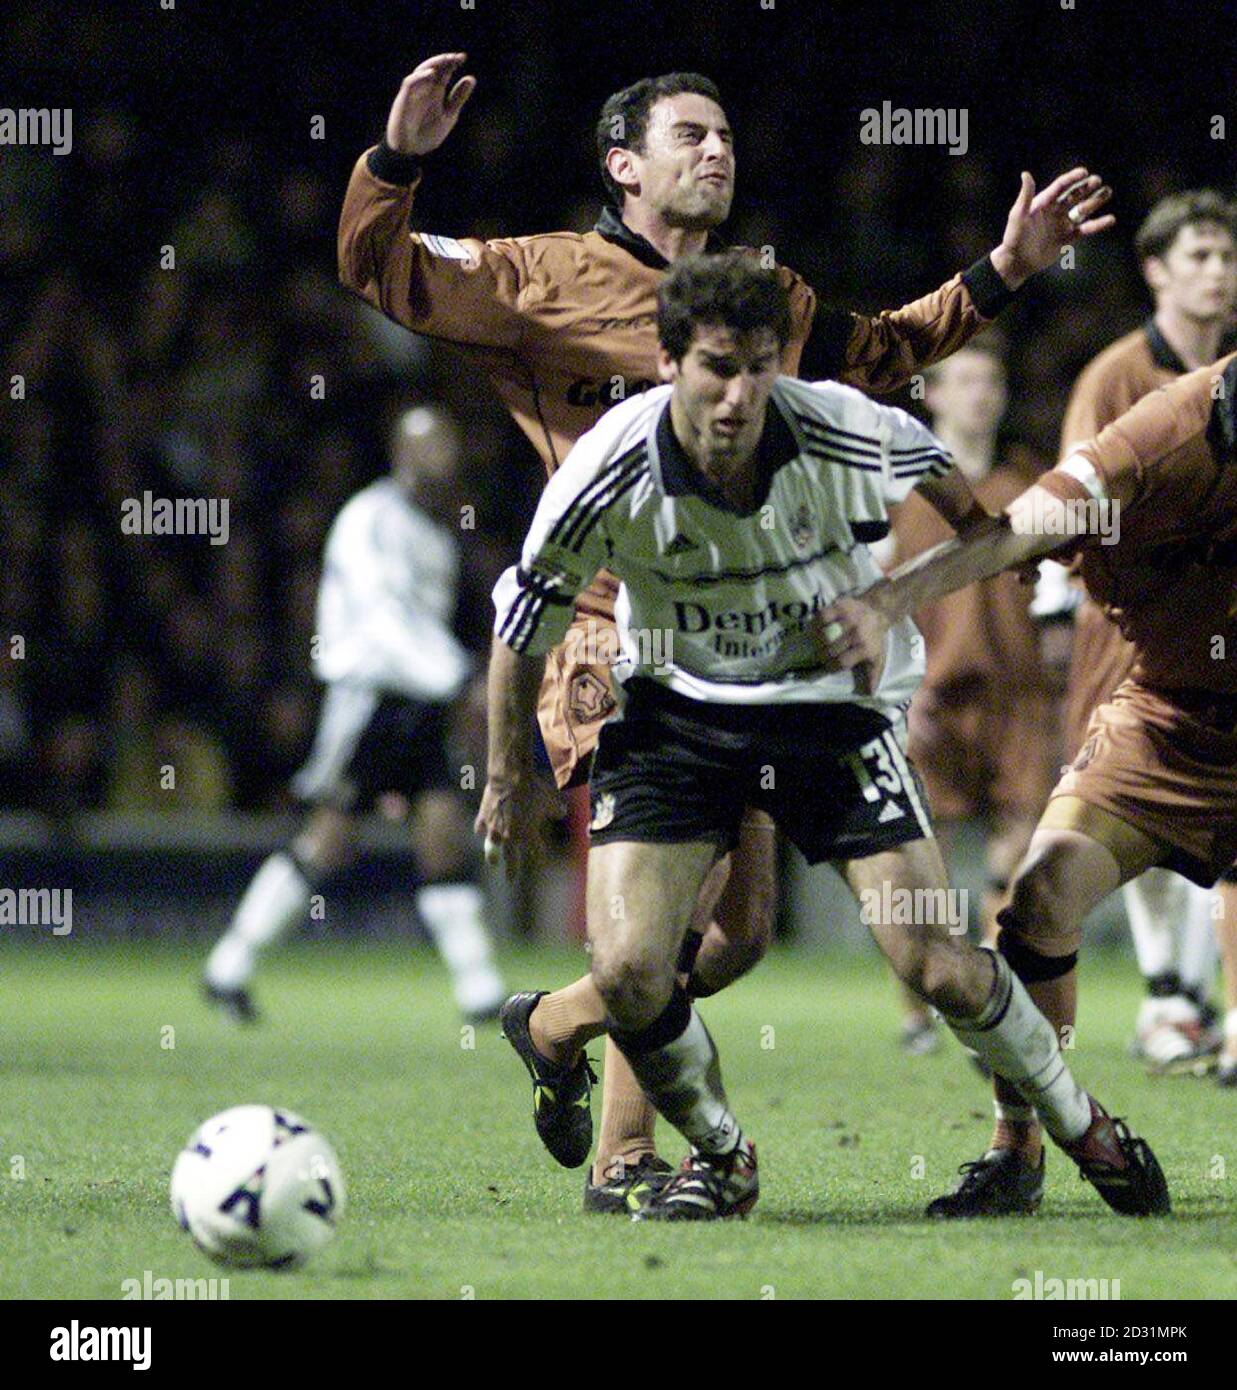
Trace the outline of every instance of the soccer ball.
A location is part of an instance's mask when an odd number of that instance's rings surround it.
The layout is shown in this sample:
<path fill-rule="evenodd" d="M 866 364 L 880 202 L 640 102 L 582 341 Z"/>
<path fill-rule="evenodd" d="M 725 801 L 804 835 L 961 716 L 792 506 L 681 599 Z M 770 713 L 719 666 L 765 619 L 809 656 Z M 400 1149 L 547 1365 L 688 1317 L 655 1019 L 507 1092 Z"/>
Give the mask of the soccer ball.
<path fill-rule="evenodd" d="M 175 1160 L 170 1186 L 171 1207 L 177 1220 L 203 1252 L 220 1263 L 238 1267 L 288 1268 L 300 1264 L 332 1239 L 347 1200 L 338 1160 L 326 1139 L 291 1111 L 253 1104 L 229 1109 L 202 1123 Z"/>

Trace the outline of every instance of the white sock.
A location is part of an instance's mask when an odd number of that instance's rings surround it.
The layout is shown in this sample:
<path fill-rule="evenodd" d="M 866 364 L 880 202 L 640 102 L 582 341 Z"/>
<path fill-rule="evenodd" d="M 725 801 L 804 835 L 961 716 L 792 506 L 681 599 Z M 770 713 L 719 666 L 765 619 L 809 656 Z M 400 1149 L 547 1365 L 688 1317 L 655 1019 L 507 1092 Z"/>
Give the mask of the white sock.
<path fill-rule="evenodd" d="M 1224 1033 L 1226 1046 L 1230 1051 L 1237 1047 L 1237 1006 L 1227 1010 L 1224 1016 Z"/>
<path fill-rule="evenodd" d="M 1178 928 L 1190 913 L 1189 896 L 1191 885 L 1177 874 L 1163 868 L 1152 868 L 1123 886 L 1123 898 L 1140 973 L 1148 979 L 1176 970 L 1178 958 Z"/>
<path fill-rule="evenodd" d="M 1140 1041 L 1145 1041 L 1156 1030 L 1166 1027 L 1181 1029 L 1197 1026 L 1200 1017 L 1198 1006 L 1186 995 L 1178 993 L 1174 995 L 1144 998 L 1140 1007 L 1136 1023 L 1136 1035 Z"/>
<path fill-rule="evenodd" d="M 1183 987 L 1192 992 L 1197 991 L 1204 1001 L 1210 996 L 1218 964 L 1218 946 L 1212 914 L 1213 895 L 1212 891 L 1188 882 L 1188 908 L 1180 920 L 1178 950 L 1178 971 Z"/>
<path fill-rule="evenodd" d="M 628 1052 L 616 1038 L 644 1091 L 659 1112 L 699 1151 L 716 1157 L 731 1153 L 742 1140 L 741 1130 L 724 1094 L 716 1049 L 702 1019 L 692 1005 L 686 1029 L 675 1039 L 653 1050 Z"/>
<path fill-rule="evenodd" d="M 237 989 L 247 984 L 253 973 L 258 953 L 273 942 L 283 937 L 303 920 L 310 904 L 311 886 L 291 856 L 282 851 L 268 857 L 254 876 L 236 909 L 230 926 L 216 944 L 207 962 L 206 979 L 219 989 Z"/>
<path fill-rule="evenodd" d="M 996 964 L 996 979 L 992 995 L 978 1015 L 971 1019 L 945 1017 L 945 1021 L 965 1047 L 973 1049 L 995 1074 L 1014 1084 L 1026 1102 L 1037 1110 L 1048 1132 L 1057 1140 L 1067 1142 L 1081 1136 L 1091 1124 L 1091 1102 L 1065 1064 L 1054 1029 L 1000 955 L 989 952 Z"/>
<path fill-rule="evenodd" d="M 483 896 L 478 886 L 468 883 L 433 884 L 419 889 L 416 895 L 417 909 L 452 977 L 454 995 L 459 1008 L 466 1013 L 484 1013 L 498 1006 L 505 996 L 505 990 L 492 958 L 490 942 L 483 920 Z"/>

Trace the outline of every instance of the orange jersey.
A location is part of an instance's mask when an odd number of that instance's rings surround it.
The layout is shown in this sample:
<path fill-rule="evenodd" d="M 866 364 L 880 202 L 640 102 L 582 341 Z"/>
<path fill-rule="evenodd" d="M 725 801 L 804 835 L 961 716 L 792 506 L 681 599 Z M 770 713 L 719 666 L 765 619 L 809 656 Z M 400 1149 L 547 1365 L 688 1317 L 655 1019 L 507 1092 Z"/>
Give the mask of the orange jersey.
<path fill-rule="evenodd" d="M 997 688 L 1003 697 L 1011 691 L 1040 690 L 1045 684 L 1039 646 L 1039 627 L 1029 613 L 1033 590 L 1012 573 L 1003 573 L 955 592 L 925 606 L 913 615 L 926 643 L 925 687 L 939 689 L 982 683 Z M 893 523 L 896 564 L 901 564 L 953 536 L 952 530 L 926 500 L 914 493 L 898 508 Z M 998 467 L 972 487 L 977 499 L 989 513 L 999 513 L 1035 479 L 1038 472 L 1030 458 L 1021 457 Z"/>
<path fill-rule="evenodd" d="M 493 240 L 456 239 L 419 232 L 410 225 L 421 162 L 379 146 L 363 154 L 353 169 L 341 215 L 337 248 L 341 282 L 393 320 L 418 333 L 449 342 L 467 352 L 487 373 L 509 411 L 552 474 L 577 439 L 611 406 L 657 380 L 656 290 L 668 264 L 646 240 L 633 232 L 608 208 L 591 233 L 562 232 Z M 792 333 L 782 358 L 782 372 L 794 374 L 814 320 L 829 374 L 849 384 L 879 392 L 902 386 L 915 371 L 951 353 L 972 337 L 1011 297 L 987 259 L 920 300 L 874 317 L 830 311 L 817 314 L 814 291 L 786 266 L 778 269 L 792 306 Z M 616 586 L 603 576 L 576 602 L 579 611 L 610 618 Z"/>
<path fill-rule="evenodd" d="M 1125 335 L 1095 357 L 1079 375 L 1070 397 L 1062 427 L 1060 456 L 1063 460 L 1074 446 L 1093 438 L 1146 394 L 1176 379 L 1188 370 L 1160 332 L 1152 318 L 1139 328 Z M 1071 757 L 1078 749 L 1092 710 L 1109 699 L 1119 684 L 1131 673 L 1135 653 L 1118 628 L 1091 599 L 1085 597 L 1075 617 L 1075 633 L 1065 706 L 1066 746 Z"/>
<path fill-rule="evenodd" d="M 1071 460 L 1044 476 L 1039 483 L 1062 499 L 1087 501 L 1097 487 L 1118 506 L 1119 542 L 1108 546 L 1094 539 L 1079 549 L 1079 572 L 1087 590 L 1135 648 L 1132 676 L 1143 685 L 1163 692 L 1237 695 L 1237 360 L 1235 353 L 1147 395 L 1093 438 L 1071 450 Z M 1067 469 L 1077 459 L 1094 469 L 1094 478 L 1079 477 Z"/>
<path fill-rule="evenodd" d="M 1060 458 L 1064 458 L 1077 445 L 1091 439 L 1148 393 L 1175 380 L 1189 370 L 1160 333 L 1152 318 L 1139 328 L 1121 338 L 1097 355 L 1081 372 L 1072 391 L 1062 426 Z"/>

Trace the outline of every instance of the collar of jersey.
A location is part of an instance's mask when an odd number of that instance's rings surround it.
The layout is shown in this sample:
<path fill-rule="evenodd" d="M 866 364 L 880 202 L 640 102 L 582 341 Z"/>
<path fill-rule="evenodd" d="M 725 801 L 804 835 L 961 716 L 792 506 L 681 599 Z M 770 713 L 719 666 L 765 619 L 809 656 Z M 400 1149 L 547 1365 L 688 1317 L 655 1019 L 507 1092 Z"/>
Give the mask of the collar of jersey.
<path fill-rule="evenodd" d="M 1144 324 L 1144 332 L 1153 359 L 1158 366 L 1180 375 L 1188 373 L 1190 369 L 1182 360 L 1160 332 L 1153 315 Z M 1230 329 L 1221 337 L 1219 356 L 1224 356 L 1237 349 L 1237 330 Z"/>
<path fill-rule="evenodd" d="M 1154 317 L 1149 317 L 1144 326 L 1144 332 L 1147 339 L 1153 361 L 1162 368 L 1180 375 L 1186 374 L 1189 369 L 1168 342 L 1156 324 Z"/>
<path fill-rule="evenodd" d="M 594 229 L 603 239 L 621 247 L 642 263 L 654 269 L 665 270 L 670 264 L 647 239 L 635 232 L 624 223 L 614 208 L 608 205 L 601 212 Z M 706 243 L 706 252 L 715 253 L 725 249 L 725 243 L 714 233 L 710 233 Z"/>
<path fill-rule="evenodd" d="M 800 447 L 780 407 L 776 386 L 766 406 L 765 423 L 756 451 L 757 483 L 754 504 L 750 511 L 739 511 L 726 500 L 722 491 L 702 473 L 677 439 L 672 425 L 669 396 L 657 421 L 653 435 L 653 449 L 663 491 L 670 496 L 695 495 L 713 506 L 737 515 L 750 516 L 765 503 L 774 477 L 779 469 L 798 455 Z"/>

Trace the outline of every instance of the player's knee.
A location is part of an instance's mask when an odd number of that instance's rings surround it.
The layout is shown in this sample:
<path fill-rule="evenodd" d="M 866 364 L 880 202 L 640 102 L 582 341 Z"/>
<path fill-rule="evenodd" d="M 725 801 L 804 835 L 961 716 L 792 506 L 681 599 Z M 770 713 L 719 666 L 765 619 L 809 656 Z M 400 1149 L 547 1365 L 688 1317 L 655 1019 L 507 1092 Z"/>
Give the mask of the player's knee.
<path fill-rule="evenodd" d="M 921 998 L 948 1015 L 963 1012 L 969 999 L 968 981 L 963 952 L 958 943 L 929 938 L 908 955 L 901 978 L 906 985 Z"/>
<path fill-rule="evenodd" d="M 1010 890 L 1008 910 L 1000 913 L 999 921 L 1032 948 L 1038 942 L 1058 942 L 1072 939 L 1077 933 L 1067 889 L 1061 878 L 1059 858 L 1048 855 L 1023 868 L 1014 878 Z"/>
<path fill-rule="evenodd" d="M 734 946 L 718 933 L 712 949 L 702 953 L 703 957 L 687 975 L 687 987 L 693 998 L 704 998 L 714 995 L 746 974 L 760 961 L 763 951 Z"/>
<path fill-rule="evenodd" d="M 771 935 L 771 931 L 746 936 L 736 939 L 728 937 L 724 938 L 720 959 L 714 959 L 712 974 L 719 976 L 727 985 L 753 969 L 766 953 Z"/>
<path fill-rule="evenodd" d="M 1011 907 L 1001 911 L 996 918 L 1001 927 L 996 940 L 996 949 L 1006 961 L 1014 975 L 1026 985 L 1044 983 L 1068 974 L 1074 969 L 1077 961 L 1077 941 L 1066 938 L 1032 938 L 1022 929 L 1022 924 Z"/>
<path fill-rule="evenodd" d="M 426 879 L 432 881 L 458 877 L 469 865 L 469 858 L 466 849 L 468 842 L 455 835 L 435 833 L 427 836 L 415 847 L 422 872 Z"/>
<path fill-rule="evenodd" d="M 594 945 L 591 973 L 595 985 L 605 1004 L 609 1017 L 624 1031 L 634 1031 L 648 1026 L 667 1006 L 673 987 L 673 972 L 667 965 L 637 954 L 600 952 Z"/>

